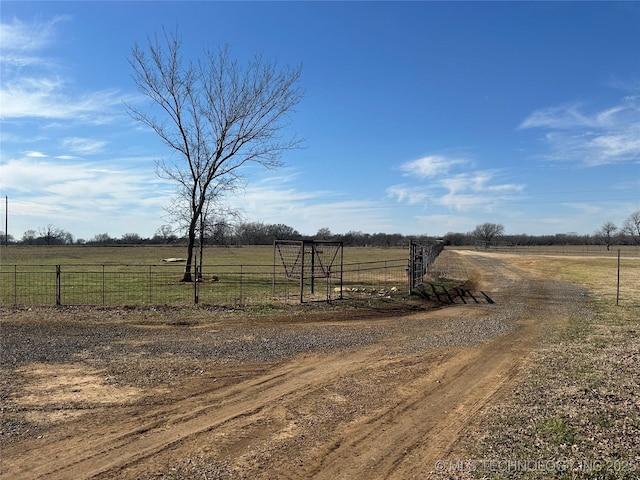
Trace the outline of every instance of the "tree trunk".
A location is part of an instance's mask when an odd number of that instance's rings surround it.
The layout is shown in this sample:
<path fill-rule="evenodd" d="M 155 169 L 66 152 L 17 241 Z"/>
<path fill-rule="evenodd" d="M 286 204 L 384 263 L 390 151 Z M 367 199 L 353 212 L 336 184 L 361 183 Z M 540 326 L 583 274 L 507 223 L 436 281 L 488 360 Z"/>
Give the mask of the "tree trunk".
<path fill-rule="evenodd" d="M 195 231 L 195 227 L 192 221 L 189 230 L 188 235 L 187 258 L 183 277 L 181 281 L 184 282 L 192 282 L 193 278 L 191 273 L 191 269 L 193 258 L 193 252 L 195 244 L 195 237 L 196 239 Z"/>

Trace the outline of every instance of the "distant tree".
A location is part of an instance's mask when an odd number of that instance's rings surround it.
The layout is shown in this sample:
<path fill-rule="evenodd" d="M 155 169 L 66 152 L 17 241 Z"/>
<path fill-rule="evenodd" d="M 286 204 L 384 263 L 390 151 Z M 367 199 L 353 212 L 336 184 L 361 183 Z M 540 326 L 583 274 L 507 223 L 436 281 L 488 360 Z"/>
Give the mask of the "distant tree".
<path fill-rule="evenodd" d="M 104 245 L 108 244 L 113 243 L 113 239 L 110 237 L 108 233 L 102 233 L 94 236 L 90 241 L 90 243 L 92 243 Z"/>
<path fill-rule="evenodd" d="M 184 62 L 181 55 L 181 44 L 178 34 L 170 35 L 165 32 L 163 44 L 156 37 L 148 39 L 147 50 L 134 45 L 130 59 L 134 80 L 140 92 L 151 100 L 160 117 L 132 105 L 127 106 L 132 117 L 151 128 L 176 156 L 176 161 L 158 163 L 158 174 L 177 183 L 178 193 L 189 206 L 190 219 L 187 229 L 187 258 L 182 281 L 192 281 L 191 271 L 196 237 L 206 203 L 222 191 L 233 190 L 241 178 L 241 168 L 250 163 L 256 163 L 269 168 L 279 166 L 281 153 L 300 146 L 300 139 L 286 139 L 283 131 L 289 115 L 302 98 L 302 90 L 297 86 L 301 73 L 301 67 L 281 69 L 257 56 L 244 68 L 232 59 L 228 46 L 216 52 L 206 50 L 201 62 Z"/>
<path fill-rule="evenodd" d="M 3 231 L 0 231 L 0 242 L 7 244 L 16 242 L 12 234 L 7 234 Z"/>
<path fill-rule="evenodd" d="M 156 243 L 161 243 L 165 244 L 170 243 L 176 240 L 176 237 L 173 231 L 173 228 L 169 225 L 165 224 L 160 226 L 156 231 L 152 240 Z"/>
<path fill-rule="evenodd" d="M 208 227 L 207 235 L 215 245 L 227 245 L 231 238 L 233 234 L 233 226 L 228 220 L 224 219 L 219 220 L 214 222 Z"/>
<path fill-rule="evenodd" d="M 469 243 L 468 236 L 462 233 L 448 232 L 443 238 L 445 245 L 458 246 L 468 245 Z M 473 242 L 470 243 L 473 244 Z"/>
<path fill-rule="evenodd" d="M 504 235 L 504 226 L 500 224 L 490 223 L 487 222 L 476 226 L 473 232 L 472 231 L 472 236 L 477 239 L 485 242 L 490 243 L 497 237 Z"/>
<path fill-rule="evenodd" d="M 640 245 L 640 210 L 639 210 L 632 213 L 624 222 L 622 228 L 622 232 L 630 236 L 634 245 Z"/>
<path fill-rule="evenodd" d="M 124 233 L 121 238 L 121 242 L 125 244 L 138 244 L 142 242 L 142 238 L 139 234 L 135 233 Z"/>
<path fill-rule="evenodd" d="M 610 250 L 610 246 L 614 244 L 615 242 L 617 227 L 613 222 L 607 221 L 603 225 L 600 229 L 595 232 L 594 235 L 600 242 L 605 244 L 608 250 Z"/>
<path fill-rule="evenodd" d="M 320 240 L 327 240 L 331 239 L 333 235 L 332 234 L 330 229 L 325 227 L 319 229 L 316 234 L 316 238 Z"/>
<path fill-rule="evenodd" d="M 70 233 L 66 232 L 62 229 L 51 224 L 47 225 L 39 229 L 39 236 L 47 246 L 58 244 L 69 244 L 73 243 L 73 237 Z"/>
<path fill-rule="evenodd" d="M 30 229 L 30 230 L 25 231 L 22 237 L 22 242 L 25 244 L 30 245 L 36 243 L 36 239 L 38 238 L 38 233 L 34 230 Z"/>
<path fill-rule="evenodd" d="M 272 243 L 272 238 L 270 235 L 268 226 L 260 222 L 240 223 L 236 228 L 236 237 L 239 244 L 246 245 L 264 245 Z"/>
<path fill-rule="evenodd" d="M 271 237 L 273 237 L 273 240 L 295 240 L 299 238 L 300 234 L 296 230 L 289 226 L 282 224 L 273 224 L 268 226 L 268 232 Z"/>

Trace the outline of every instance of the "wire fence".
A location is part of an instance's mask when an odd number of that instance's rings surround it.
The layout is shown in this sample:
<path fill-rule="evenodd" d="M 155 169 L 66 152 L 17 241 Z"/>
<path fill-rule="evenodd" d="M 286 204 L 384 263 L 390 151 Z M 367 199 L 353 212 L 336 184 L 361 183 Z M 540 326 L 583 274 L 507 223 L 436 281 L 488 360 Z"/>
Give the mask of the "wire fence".
<path fill-rule="evenodd" d="M 139 265 L 91 264 L 67 264 L 63 265 L 1 265 L 0 270 L 0 305 L 158 305 L 183 306 L 197 304 L 226 305 L 256 305 L 268 303 L 297 303 L 301 302 L 300 282 L 288 280 L 281 267 L 272 265 L 206 265 L 196 274 L 197 282 L 181 282 L 184 266 L 177 264 Z M 388 260 L 382 261 L 343 265 L 342 286 L 330 277 L 324 286 L 321 279 L 316 280 L 322 288 L 317 289 L 323 293 L 314 298 L 304 297 L 310 300 L 332 300 L 358 297 L 408 293 L 407 260 Z"/>
<path fill-rule="evenodd" d="M 475 243 L 474 250 L 481 251 L 537 255 L 583 256 L 599 256 L 616 257 L 619 249 L 623 257 L 640 257 L 640 245 L 611 245 L 608 249 L 606 245 L 521 245 L 516 243 L 500 242 L 491 243 L 479 241 Z"/>

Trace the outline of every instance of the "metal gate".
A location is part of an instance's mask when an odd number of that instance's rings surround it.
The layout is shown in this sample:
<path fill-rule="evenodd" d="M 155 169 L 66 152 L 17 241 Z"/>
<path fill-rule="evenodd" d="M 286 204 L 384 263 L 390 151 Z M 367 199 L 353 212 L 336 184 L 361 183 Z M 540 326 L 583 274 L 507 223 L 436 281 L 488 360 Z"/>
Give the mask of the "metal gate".
<path fill-rule="evenodd" d="M 424 279 L 430 267 L 444 248 L 441 243 L 431 243 L 423 245 L 411 240 L 410 249 L 409 270 L 409 290 L 412 291 L 424 283 Z"/>
<path fill-rule="evenodd" d="M 295 282 L 299 287 L 299 302 L 323 300 L 330 301 L 336 296 L 342 299 L 343 269 L 343 243 L 326 241 L 299 241 L 277 240 L 274 244 L 274 295 L 276 295 L 276 285 L 278 277 L 284 278 L 286 282 Z"/>

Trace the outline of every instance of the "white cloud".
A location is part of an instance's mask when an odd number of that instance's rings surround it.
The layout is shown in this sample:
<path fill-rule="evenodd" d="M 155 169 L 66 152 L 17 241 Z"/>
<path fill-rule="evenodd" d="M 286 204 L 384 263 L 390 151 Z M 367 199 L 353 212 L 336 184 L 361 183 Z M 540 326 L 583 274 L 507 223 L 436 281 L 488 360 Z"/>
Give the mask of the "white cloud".
<path fill-rule="evenodd" d="M 4 22 L 0 23 L 0 45 L 2 45 L 3 54 L 2 62 L 16 62 L 20 65 L 24 65 L 23 58 L 29 58 L 26 53 L 41 51 L 53 42 L 55 38 L 55 28 L 57 24 L 70 18 L 69 16 L 57 16 L 46 22 L 25 23 L 15 18 L 10 22 Z"/>
<path fill-rule="evenodd" d="M 0 90 L 0 117 L 4 119 L 31 118 L 38 118 L 63 120 L 68 119 L 94 124 L 108 123 L 110 117 L 109 113 L 114 107 L 122 105 L 122 98 L 118 91 L 113 89 L 86 93 L 73 96 L 65 83 L 60 78 L 35 78 L 31 77 L 15 80 L 4 84 Z"/>
<path fill-rule="evenodd" d="M 78 154 L 93 154 L 101 152 L 105 146 L 107 142 L 99 140 L 76 137 L 70 137 L 62 140 L 62 147 L 69 150 L 73 153 Z"/>
<path fill-rule="evenodd" d="M 19 236 L 28 229 L 36 229 L 51 222 L 77 236 L 87 238 L 105 231 L 120 235 L 132 230 L 144 235 L 151 235 L 162 222 L 164 210 L 175 187 L 156 178 L 147 159 L 115 159 L 111 164 L 120 163 L 128 165 L 142 163 L 150 167 L 140 169 L 103 167 L 94 163 L 38 157 L 25 157 L 13 159 L 2 165 L 2 180 L 8 187 L 11 214 L 10 227 L 15 236 Z"/>
<path fill-rule="evenodd" d="M 456 165 L 468 163 L 467 160 L 442 156 L 440 155 L 434 155 L 430 156 L 426 156 L 403 164 L 399 167 L 408 176 L 413 176 L 421 178 L 428 178 L 433 177 L 447 173 L 450 169 Z"/>
<path fill-rule="evenodd" d="M 304 234 L 314 235 L 320 228 L 329 227 L 334 233 L 345 233 L 349 231 L 388 231 L 393 228 L 393 211 L 396 206 L 377 199 L 347 198 L 346 194 L 325 190 L 300 191 L 295 185 L 298 174 L 291 174 L 285 169 L 281 175 L 251 182 L 244 190 L 229 197 L 229 203 L 243 215 L 245 221 L 258 221 L 268 224 L 284 223 Z"/>
<path fill-rule="evenodd" d="M 423 187 L 403 185 L 394 185 L 386 189 L 387 196 L 395 200 L 399 203 L 405 203 L 409 205 L 415 205 L 424 203 L 429 198 L 429 194 Z"/>
<path fill-rule="evenodd" d="M 531 114 L 520 125 L 520 129 L 533 128 L 564 129 L 578 127 L 589 127 L 597 125 L 596 118 L 592 119 L 579 112 L 580 104 L 572 104 L 555 107 L 551 107 L 537 110 Z"/>
<path fill-rule="evenodd" d="M 564 160 L 577 161 L 590 166 L 618 163 L 640 161 L 640 96 L 632 95 L 624 98 L 616 105 L 589 114 L 583 112 L 581 105 L 571 105 L 542 109 L 534 112 L 522 122 L 519 129 L 541 128 L 549 131 L 544 138 L 551 151 L 545 158 L 556 160 Z"/>
<path fill-rule="evenodd" d="M 46 158 L 48 155 L 38 151 L 27 151 L 26 153 L 25 151 L 25 156 L 32 158 Z"/>
<path fill-rule="evenodd" d="M 0 43 L 2 50 L 0 57 L 3 79 L 0 89 L 0 119 L 38 118 L 64 120 L 77 120 L 84 123 L 101 124 L 109 121 L 114 107 L 122 104 L 121 94 L 115 89 L 87 92 L 76 92 L 72 87 L 73 82 L 68 81 L 59 73 L 65 70 L 53 59 L 44 57 L 40 54 L 57 41 L 57 25 L 61 22 L 68 20 L 69 16 L 58 16 L 46 22 L 34 22 L 28 23 L 15 19 L 11 22 L 0 23 Z"/>
<path fill-rule="evenodd" d="M 165 198 L 172 189 L 164 182 L 158 181 L 150 168 L 148 173 L 139 170 L 106 168 L 99 168 L 93 163 L 55 160 L 34 159 L 26 157 L 8 161 L 2 168 L 3 180 L 15 192 L 21 192 L 23 198 L 32 198 L 54 195 L 59 203 L 77 204 L 90 210 L 94 209 L 92 203 L 84 203 L 80 200 L 95 201 L 102 199 L 116 199 L 124 205 L 129 201 L 136 203 L 145 199 L 161 195 Z M 152 182 L 157 182 L 157 191 L 149 187 Z"/>
<path fill-rule="evenodd" d="M 499 170 L 469 170 L 470 160 L 437 155 L 423 157 L 415 161 L 409 162 L 402 165 L 402 170 L 413 172 L 418 180 L 428 179 L 428 183 L 418 182 L 411 184 L 404 184 L 392 185 L 386 189 L 387 196 L 403 205 L 412 206 L 421 205 L 426 208 L 433 209 L 440 207 L 444 207 L 449 210 L 464 211 L 487 211 L 512 202 L 514 198 L 520 197 L 525 188 L 524 184 L 506 183 L 499 181 L 502 174 Z M 461 173 L 456 173 L 455 168 L 465 166 L 465 171 Z"/>

